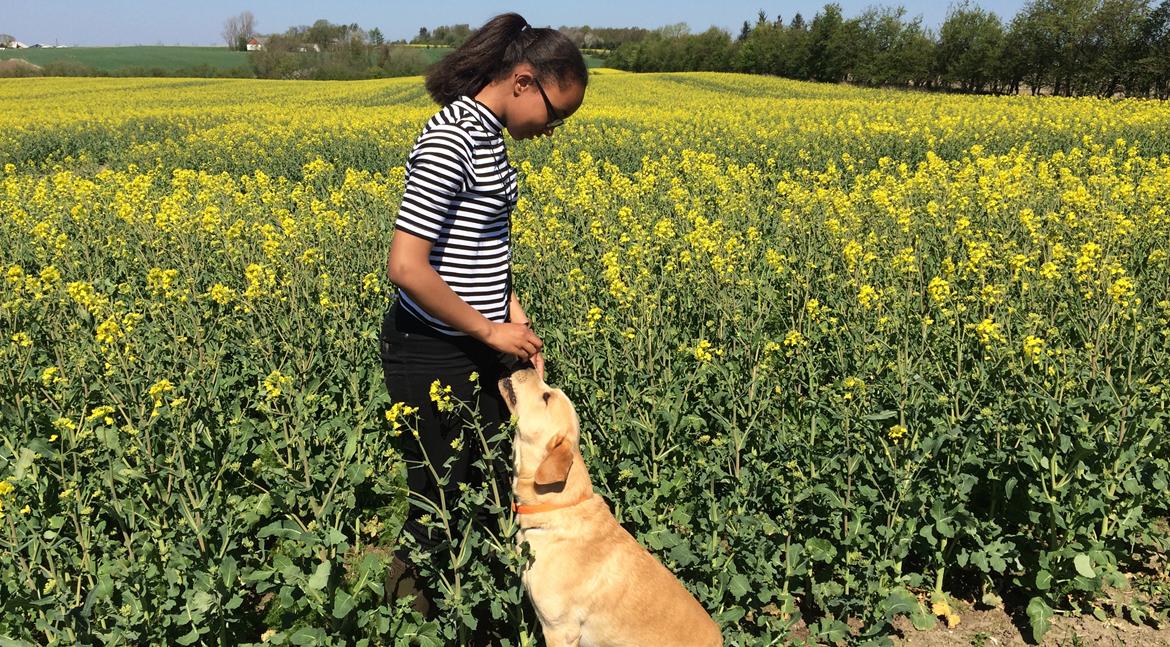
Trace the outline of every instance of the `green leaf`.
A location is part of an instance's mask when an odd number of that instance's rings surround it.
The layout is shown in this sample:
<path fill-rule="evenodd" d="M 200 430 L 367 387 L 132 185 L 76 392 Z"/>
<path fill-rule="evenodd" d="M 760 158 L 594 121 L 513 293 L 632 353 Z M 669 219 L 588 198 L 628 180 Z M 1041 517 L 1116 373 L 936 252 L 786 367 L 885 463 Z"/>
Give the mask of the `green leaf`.
<path fill-rule="evenodd" d="M 320 645 L 326 641 L 326 637 L 323 631 L 317 628 L 302 627 L 289 637 L 289 643 L 296 645 Z"/>
<path fill-rule="evenodd" d="M 1036 588 L 1041 591 L 1048 591 L 1051 587 L 1053 576 L 1048 570 L 1042 570 L 1037 573 L 1035 581 Z"/>
<path fill-rule="evenodd" d="M 176 639 L 176 642 L 181 645 L 191 645 L 198 641 L 200 636 L 198 628 L 193 626 L 188 633 Z"/>
<path fill-rule="evenodd" d="M 926 631 L 934 629 L 937 623 L 935 616 L 928 611 L 923 604 L 919 603 L 910 615 L 910 619 L 916 630 L 922 631 Z"/>
<path fill-rule="evenodd" d="M 1074 558 L 1074 565 L 1077 573 L 1083 577 L 1090 578 L 1095 578 L 1096 574 L 1093 568 L 1091 558 L 1086 554 L 1081 553 Z"/>
<path fill-rule="evenodd" d="M 347 591 L 339 588 L 336 592 L 332 614 L 334 618 L 341 619 L 345 617 L 354 609 L 355 605 L 354 599 Z"/>
<path fill-rule="evenodd" d="M 982 604 L 993 608 L 1002 609 L 1004 605 L 1003 598 L 993 591 L 988 591 L 982 596 L 981 600 Z"/>
<path fill-rule="evenodd" d="M 220 566 L 220 572 L 224 587 L 230 589 L 234 583 L 237 573 L 237 563 L 235 559 L 229 555 L 224 558 Z"/>
<path fill-rule="evenodd" d="M 352 459 L 352 458 L 356 452 L 359 435 L 359 430 L 355 427 L 351 427 L 347 433 L 347 440 L 343 454 L 343 461 L 347 462 Z"/>
<path fill-rule="evenodd" d="M 193 614 L 204 614 L 215 602 L 215 598 L 209 593 L 205 591 L 197 591 L 190 599 L 187 604 Z"/>
<path fill-rule="evenodd" d="M 331 562 L 326 561 L 319 564 L 314 573 L 308 580 L 308 585 L 310 589 L 317 590 L 323 590 L 327 584 L 331 570 Z"/>
<path fill-rule="evenodd" d="M 827 540 L 819 538 L 811 538 L 805 542 L 805 546 L 811 559 L 822 562 L 830 562 L 835 558 L 837 551 L 833 544 Z"/>
<path fill-rule="evenodd" d="M 750 587 L 750 583 L 744 575 L 738 573 L 733 576 L 728 586 L 729 592 L 737 599 L 742 599 L 748 591 Z"/>
<path fill-rule="evenodd" d="M 915 595 L 911 593 L 903 587 L 898 587 L 891 592 L 880 605 L 880 608 L 884 610 L 884 614 L 887 620 L 899 615 L 912 613 L 921 606 Z"/>
<path fill-rule="evenodd" d="M 735 607 L 730 607 L 726 609 L 715 618 L 719 624 L 724 626 L 735 623 L 742 619 L 746 613 L 746 608 L 737 606 Z"/>
<path fill-rule="evenodd" d="M 1049 606 L 1042 597 L 1032 597 L 1029 603 L 1026 611 L 1031 623 L 1033 638 L 1035 642 L 1039 643 L 1050 628 L 1051 624 L 1050 621 L 1054 614 L 1053 610 Z"/>
<path fill-rule="evenodd" d="M 813 626 L 816 631 L 816 637 L 826 642 L 834 643 L 847 639 L 851 634 L 851 630 L 849 626 L 838 620 L 831 620 L 825 619 Z"/>

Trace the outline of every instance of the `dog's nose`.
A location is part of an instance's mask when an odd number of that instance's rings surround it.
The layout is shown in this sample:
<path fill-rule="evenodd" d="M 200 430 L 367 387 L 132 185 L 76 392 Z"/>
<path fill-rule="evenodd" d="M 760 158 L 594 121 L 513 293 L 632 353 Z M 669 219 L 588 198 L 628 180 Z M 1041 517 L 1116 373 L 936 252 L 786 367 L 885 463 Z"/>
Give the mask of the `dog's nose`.
<path fill-rule="evenodd" d="M 509 379 L 518 384 L 526 383 L 530 378 L 536 374 L 534 366 L 528 360 L 519 361 L 509 366 L 505 367 L 501 374 L 501 383 L 503 379 Z"/>
<path fill-rule="evenodd" d="M 506 361 L 503 373 L 506 376 L 522 370 L 535 368 L 534 364 L 528 359 L 520 359 L 510 355 L 509 361 Z"/>

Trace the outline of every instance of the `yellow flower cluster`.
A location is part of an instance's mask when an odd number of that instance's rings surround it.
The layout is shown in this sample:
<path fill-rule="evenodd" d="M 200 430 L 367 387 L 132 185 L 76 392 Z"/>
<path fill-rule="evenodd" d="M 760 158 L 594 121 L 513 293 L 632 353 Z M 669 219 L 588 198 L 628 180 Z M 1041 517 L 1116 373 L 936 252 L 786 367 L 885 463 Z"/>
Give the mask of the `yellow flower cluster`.
<path fill-rule="evenodd" d="M 391 431 L 392 435 L 397 436 L 401 434 L 402 425 L 406 424 L 406 418 L 418 412 L 418 408 L 409 406 L 402 402 L 395 402 L 385 413 L 386 420 L 391 424 Z"/>
<path fill-rule="evenodd" d="M 903 425 L 898 424 L 890 428 L 887 433 L 889 440 L 896 442 L 900 441 L 907 433 L 907 428 Z"/>
<path fill-rule="evenodd" d="M 279 369 L 275 369 L 261 380 L 261 386 L 264 396 L 267 400 L 272 400 L 281 396 L 285 389 L 289 387 L 292 383 L 291 377 L 284 375 Z"/>
<path fill-rule="evenodd" d="M 7 481 L 0 481 L 0 519 L 3 519 L 5 515 L 4 508 L 4 503 L 5 497 L 9 496 L 14 491 L 14 487 Z"/>
<path fill-rule="evenodd" d="M 680 348 L 680 352 L 694 357 L 694 359 L 701 363 L 711 362 L 717 356 L 722 356 L 725 351 L 721 348 L 715 347 L 713 343 L 706 339 L 701 339 L 693 346 L 684 346 Z"/>
<path fill-rule="evenodd" d="M 435 380 L 430 386 L 429 396 L 432 402 L 434 402 L 439 411 L 453 411 L 455 407 L 452 397 L 452 388 L 450 385 L 442 386 L 439 380 Z"/>

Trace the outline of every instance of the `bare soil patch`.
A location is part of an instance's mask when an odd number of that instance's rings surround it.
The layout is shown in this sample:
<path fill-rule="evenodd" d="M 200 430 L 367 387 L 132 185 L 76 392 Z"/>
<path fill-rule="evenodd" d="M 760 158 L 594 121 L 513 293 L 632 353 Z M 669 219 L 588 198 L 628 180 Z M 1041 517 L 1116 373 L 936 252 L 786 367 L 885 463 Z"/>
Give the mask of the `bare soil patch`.
<path fill-rule="evenodd" d="M 954 629 L 948 629 L 942 622 L 932 631 L 916 631 L 907 617 L 898 618 L 894 624 L 902 636 L 893 636 L 894 644 L 903 647 L 937 647 L 963 645 L 994 647 L 1031 645 L 1029 628 L 1024 624 L 1017 626 L 1010 615 L 1001 609 L 976 609 L 964 604 L 960 614 L 961 621 Z M 1085 646 L 1170 647 L 1170 628 L 1133 623 L 1121 618 L 1112 618 L 1103 622 L 1091 616 L 1073 617 L 1057 616 L 1052 619 L 1052 627 L 1041 642 L 1041 646 L 1064 647 Z"/>

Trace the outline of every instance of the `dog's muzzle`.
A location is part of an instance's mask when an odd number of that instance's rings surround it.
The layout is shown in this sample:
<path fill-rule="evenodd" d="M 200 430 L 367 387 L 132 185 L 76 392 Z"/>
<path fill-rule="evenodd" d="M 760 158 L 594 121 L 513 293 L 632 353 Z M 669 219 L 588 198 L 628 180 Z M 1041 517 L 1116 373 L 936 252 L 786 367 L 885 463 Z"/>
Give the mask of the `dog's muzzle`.
<path fill-rule="evenodd" d="M 501 389 L 511 406 L 515 407 L 517 403 L 515 392 L 512 383 L 511 377 L 509 376 L 503 378 L 500 382 Z"/>

